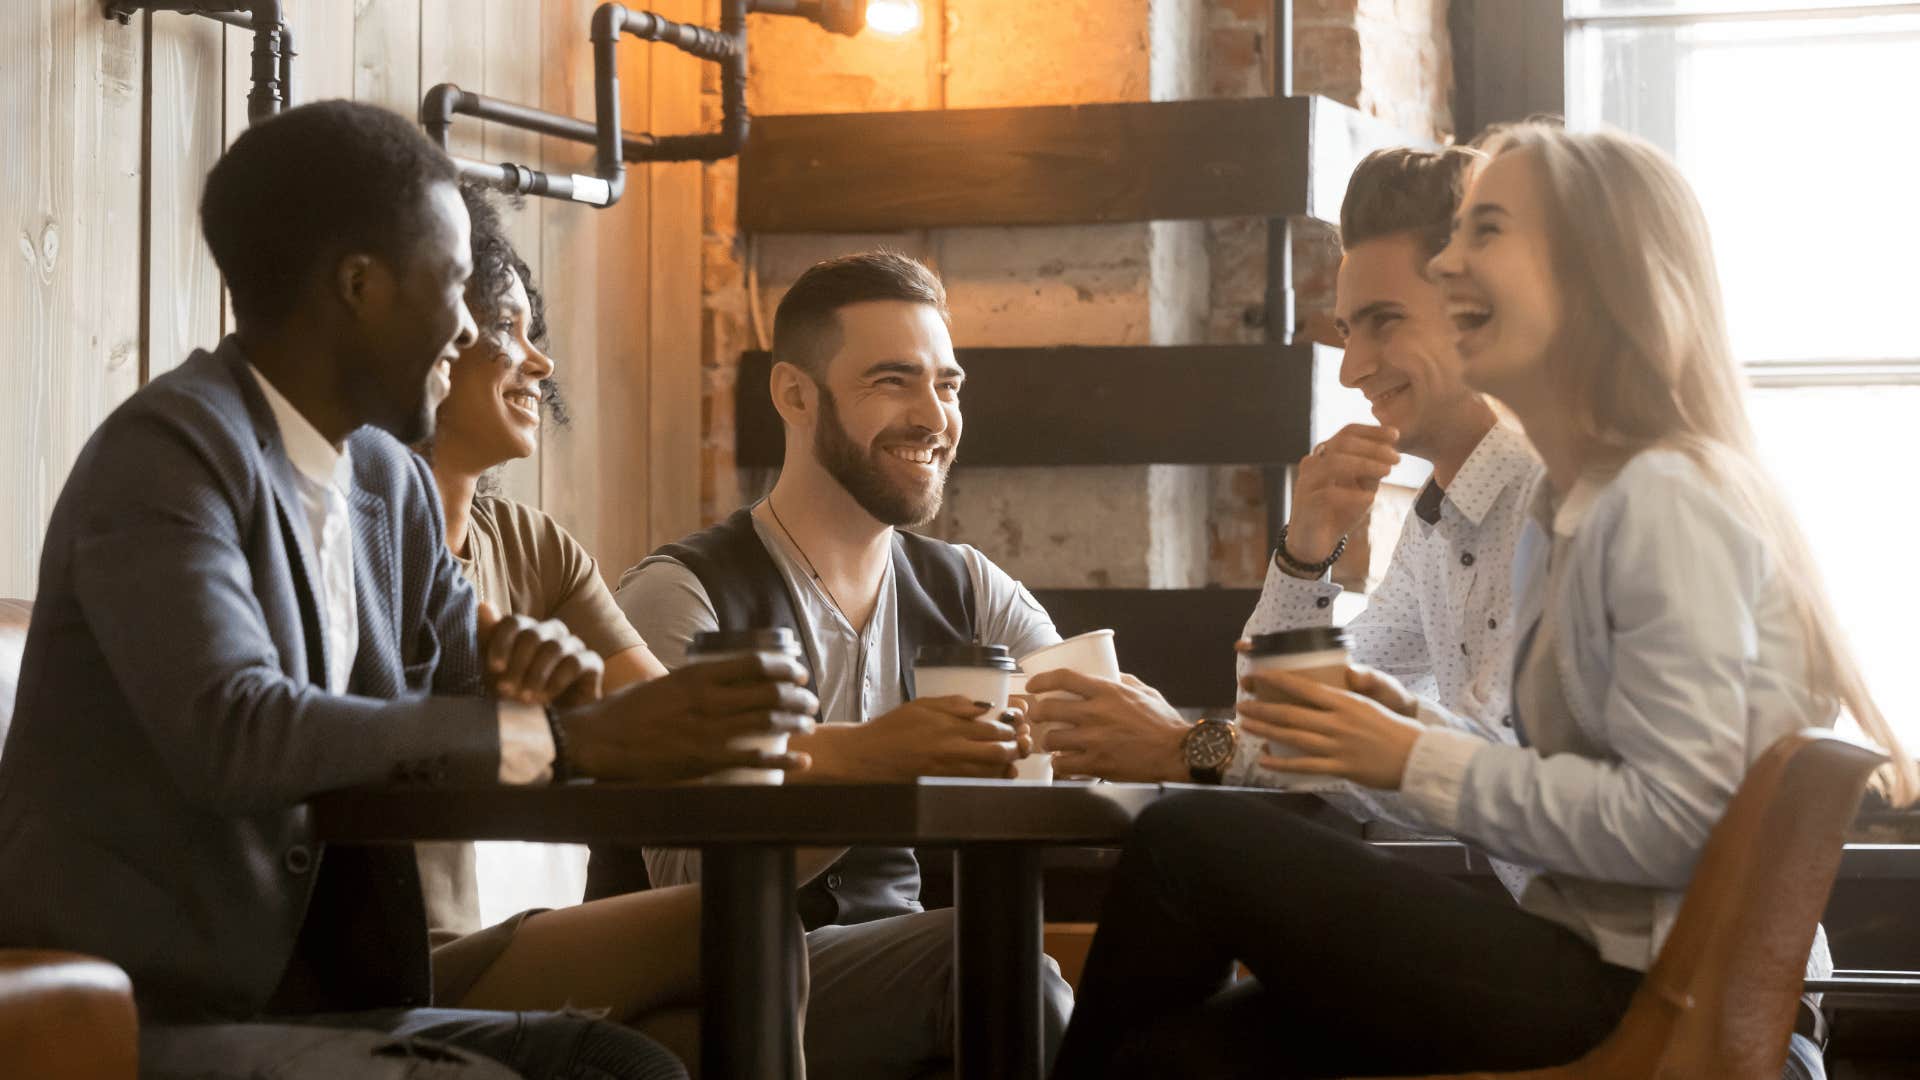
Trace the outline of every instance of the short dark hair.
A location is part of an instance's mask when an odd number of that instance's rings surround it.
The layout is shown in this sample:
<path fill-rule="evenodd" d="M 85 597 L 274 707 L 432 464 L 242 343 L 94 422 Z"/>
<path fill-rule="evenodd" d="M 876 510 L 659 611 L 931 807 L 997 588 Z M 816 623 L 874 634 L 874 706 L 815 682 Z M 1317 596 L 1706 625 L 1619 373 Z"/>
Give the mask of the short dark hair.
<path fill-rule="evenodd" d="M 899 252 L 883 249 L 833 258 L 813 265 L 796 280 L 779 303 L 774 322 L 773 356 L 776 361 L 794 364 L 819 382 L 824 376 L 827 361 L 839 348 L 838 310 L 854 303 L 895 299 L 934 307 L 944 321 L 951 322 L 944 285 L 933 271 L 917 260 Z"/>
<path fill-rule="evenodd" d="M 1444 248 L 1469 179 L 1485 155 L 1477 150 L 1455 145 L 1434 151 L 1405 148 L 1382 149 L 1369 154 L 1352 173 L 1341 209 L 1340 229 L 1343 248 L 1350 250 L 1366 241 L 1411 231 L 1417 236 L 1424 254 L 1430 258 Z"/>
<path fill-rule="evenodd" d="M 328 100 L 296 107 L 247 128 L 210 171 L 200 208 L 204 235 L 232 296 L 238 321 L 280 322 L 290 314 L 311 275 L 327 259 L 357 251 L 374 253 L 398 263 L 423 232 L 421 213 L 425 192 L 436 183 L 455 181 L 453 162 L 407 120 L 382 108 L 344 100 Z"/>

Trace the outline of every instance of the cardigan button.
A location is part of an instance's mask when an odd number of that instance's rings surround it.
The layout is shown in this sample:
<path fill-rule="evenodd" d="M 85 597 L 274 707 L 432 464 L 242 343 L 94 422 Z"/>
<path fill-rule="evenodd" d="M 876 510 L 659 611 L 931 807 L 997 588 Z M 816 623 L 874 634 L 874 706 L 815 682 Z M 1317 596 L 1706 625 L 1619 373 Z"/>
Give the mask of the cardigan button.
<path fill-rule="evenodd" d="M 1463 567 L 1472 567 L 1475 562 L 1475 557 L 1471 552 L 1462 553 L 1460 561 Z"/>
<path fill-rule="evenodd" d="M 290 847 L 283 855 L 283 866 L 288 872 L 298 875 L 305 874 L 312 868 L 313 858 L 311 850 L 303 845 L 297 845 Z"/>

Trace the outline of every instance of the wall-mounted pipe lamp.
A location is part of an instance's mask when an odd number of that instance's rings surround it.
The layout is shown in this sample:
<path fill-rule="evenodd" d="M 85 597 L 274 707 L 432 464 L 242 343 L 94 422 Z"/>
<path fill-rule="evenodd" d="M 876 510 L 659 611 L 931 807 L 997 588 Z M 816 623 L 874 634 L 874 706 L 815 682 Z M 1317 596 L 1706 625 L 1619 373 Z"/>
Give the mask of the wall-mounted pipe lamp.
<path fill-rule="evenodd" d="M 277 113 L 292 99 L 293 33 L 283 14 L 282 0 L 103 0 L 103 15 L 127 26 L 135 12 L 171 11 L 200 16 L 252 31 L 254 38 L 250 91 L 248 97 L 248 116 L 250 124 Z"/>
<path fill-rule="evenodd" d="M 802 16 L 833 32 L 852 35 L 868 26 L 887 34 L 909 33 L 920 25 L 917 0 L 723 0 L 719 30 L 675 22 L 653 13 L 631 11 L 619 3 L 602 4 L 592 16 L 596 114 L 593 122 L 496 99 L 445 83 L 431 87 L 422 101 L 420 120 L 427 133 L 445 150 L 455 114 L 596 146 L 594 175 L 548 173 L 509 162 L 492 164 L 454 156 L 463 174 L 510 192 L 572 200 L 603 208 L 616 204 L 623 194 L 626 162 L 718 160 L 737 154 L 746 142 L 749 120 L 746 104 L 747 54 L 746 16 L 750 12 Z M 669 45 L 721 67 L 722 115 L 719 131 L 696 134 L 657 135 L 624 131 L 621 125 L 616 48 L 622 34 Z"/>

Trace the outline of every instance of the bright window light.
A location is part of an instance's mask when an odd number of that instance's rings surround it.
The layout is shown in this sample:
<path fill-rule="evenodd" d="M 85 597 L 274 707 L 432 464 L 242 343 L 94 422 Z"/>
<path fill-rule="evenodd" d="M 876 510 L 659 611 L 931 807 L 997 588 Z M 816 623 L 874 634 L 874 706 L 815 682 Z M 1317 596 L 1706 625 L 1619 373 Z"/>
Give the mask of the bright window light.
<path fill-rule="evenodd" d="M 866 11 L 866 26 L 878 33 L 889 36 L 901 36 L 918 30 L 922 24 L 922 15 L 917 0 L 869 0 Z"/>

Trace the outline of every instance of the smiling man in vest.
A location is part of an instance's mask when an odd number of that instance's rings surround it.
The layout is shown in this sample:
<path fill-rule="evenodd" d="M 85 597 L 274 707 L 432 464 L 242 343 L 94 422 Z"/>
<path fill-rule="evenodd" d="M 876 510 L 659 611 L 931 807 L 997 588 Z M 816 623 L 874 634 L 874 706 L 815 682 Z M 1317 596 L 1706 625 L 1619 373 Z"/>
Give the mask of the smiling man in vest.
<path fill-rule="evenodd" d="M 872 252 L 830 260 L 808 269 L 785 296 L 776 315 L 770 391 L 785 428 L 785 464 L 770 495 L 717 526 L 662 549 L 623 576 L 618 600 L 631 621 L 669 667 L 679 666 L 696 632 L 780 624 L 795 629 L 812 663 L 823 725 L 791 746 L 812 756 L 812 768 L 793 782 L 905 781 L 924 775 L 1006 777 L 1025 740 L 972 705 L 912 701 L 911 666 L 918 646 L 979 642 L 1005 645 L 1018 658 L 1060 640 L 1050 618 L 1026 590 L 977 551 L 906 532 L 935 516 L 963 428 L 959 397 L 964 374 L 954 357 L 943 285 L 925 266 L 901 254 Z M 813 982 L 805 1034 L 809 1074 L 815 1080 L 917 1076 L 941 1067 L 953 1052 L 953 912 L 921 910 L 918 863 L 909 848 L 802 853 L 799 908 L 806 927 Z M 1043 997 L 1049 1060 L 1070 1010 L 1071 992 L 1049 963 Z M 645 858 L 657 885 L 698 879 L 697 853 L 652 849 Z M 604 882 L 634 853 L 600 848 L 594 855 L 593 878 Z"/>

